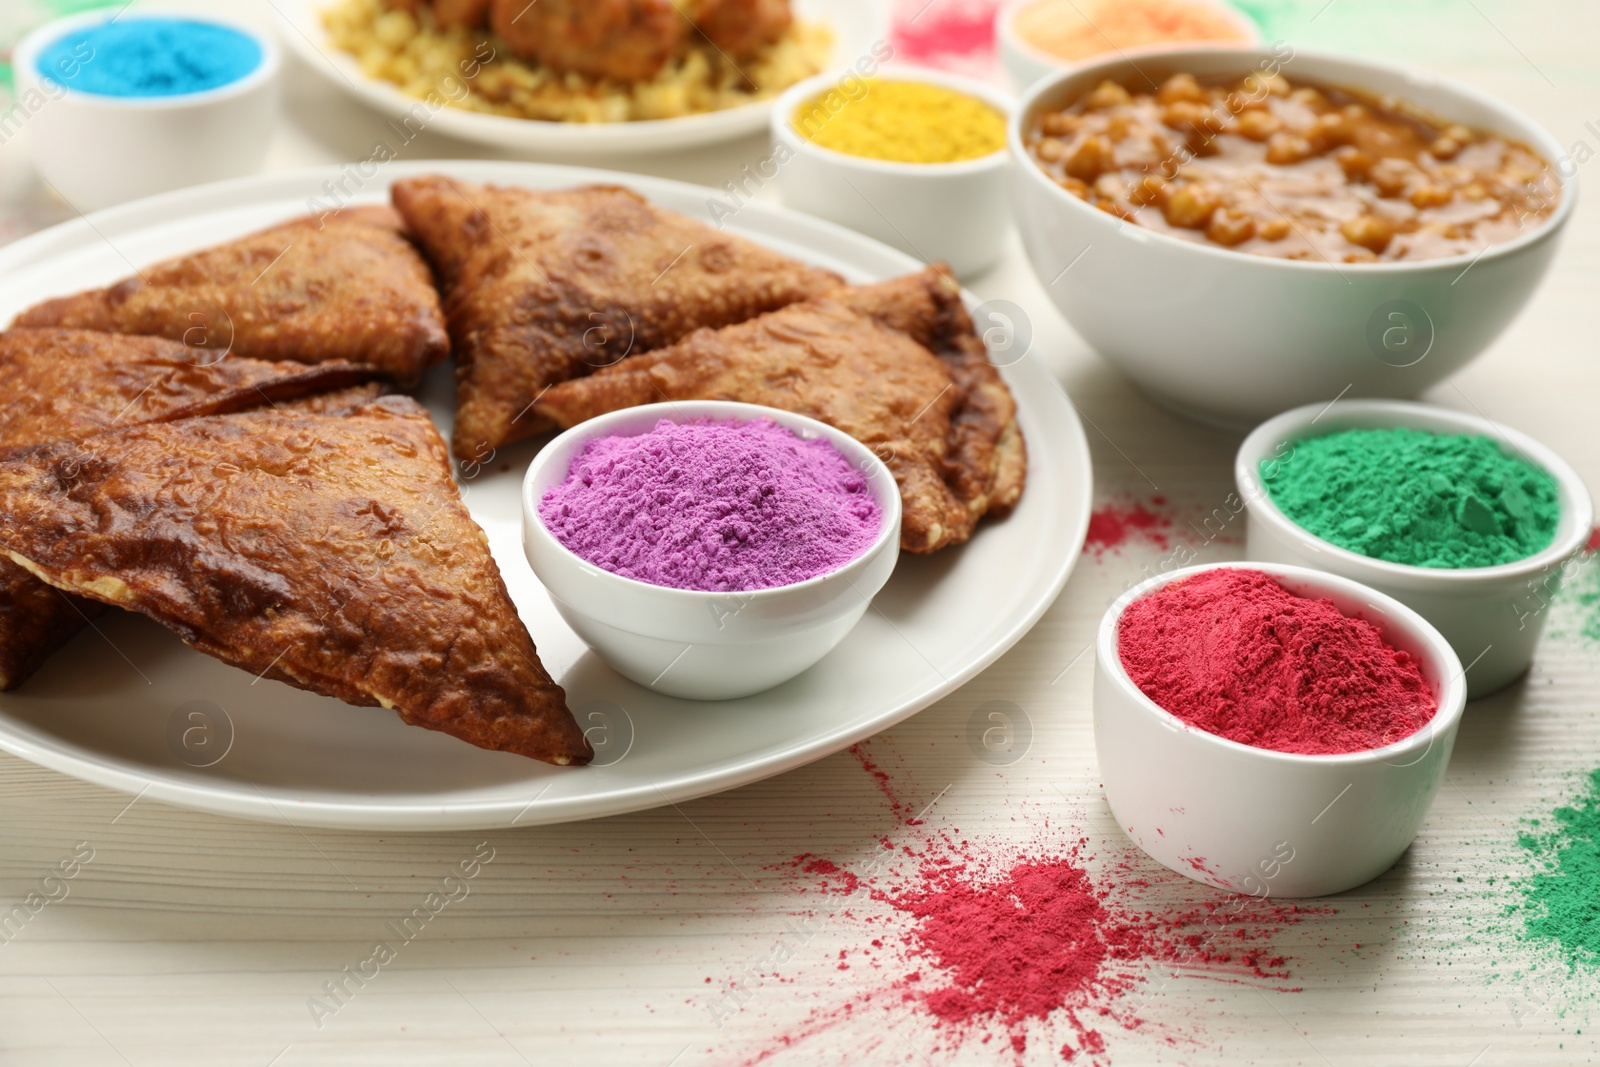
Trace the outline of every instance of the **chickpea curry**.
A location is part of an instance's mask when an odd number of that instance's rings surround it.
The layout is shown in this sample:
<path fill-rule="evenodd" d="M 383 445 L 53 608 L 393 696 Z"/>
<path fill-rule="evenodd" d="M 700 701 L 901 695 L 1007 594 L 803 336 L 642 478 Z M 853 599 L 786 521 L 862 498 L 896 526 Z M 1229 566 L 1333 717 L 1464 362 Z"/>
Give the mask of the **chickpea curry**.
<path fill-rule="evenodd" d="M 1433 121 L 1390 100 L 1379 102 L 1338 88 L 1292 84 L 1280 74 L 1253 73 L 1230 84 L 1209 84 L 1179 72 L 1148 93 L 1136 93 L 1108 80 L 1061 110 L 1043 113 L 1026 136 L 1029 152 L 1045 173 L 1070 193 L 1117 217 L 1155 231 L 1257 255 L 1345 263 L 1409 261 L 1478 253 L 1541 225 L 1558 206 L 1559 186 L 1544 160 L 1528 147 L 1484 131 Z"/>

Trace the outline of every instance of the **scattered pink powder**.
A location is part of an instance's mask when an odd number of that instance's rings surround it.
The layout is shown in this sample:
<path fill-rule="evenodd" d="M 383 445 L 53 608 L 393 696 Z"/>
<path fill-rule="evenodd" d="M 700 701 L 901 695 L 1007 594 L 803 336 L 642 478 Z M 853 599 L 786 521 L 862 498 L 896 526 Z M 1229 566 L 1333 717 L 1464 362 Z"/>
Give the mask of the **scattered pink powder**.
<path fill-rule="evenodd" d="M 911 819 L 890 775 L 864 753 L 865 743 L 852 750 L 902 823 L 899 844 L 881 836 L 877 849 L 858 850 L 842 863 L 808 852 L 770 868 L 788 892 L 840 899 L 828 913 L 797 916 L 785 927 L 787 957 L 808 955 L 810 939 L 834 922 L 856 932 L 851 947 L 814 958 L 831 973 L 825 987 L 840 994 L 738 1056 L 746 1067 L 789 1055 L 785 1062 L 835 1062 L 818 1049 L 798 1050 L 832 1030 L 848 1030 L 851 1062 L 914 1065 L 941 1062 L 965 1045 L 981 1045 L 988 1061 L 1020 1064 L 1047 1059 L 1109 1067 L 1108 1032 L 1134 1030 L 1166 1045 L 1207 1044 L 1201 1023 L 1176 1027 L 1153 1011 L 1163 988 L 1173 980 L 1243 983 L 1268 992 L 1295 993 L 1283 936 L 1309 915 L 1334 915 L 1333 909 L 1219 893 L 1172 874 L 1120 840 L 1097 859 L 1083 836 L 1063 848 L 1048 812 L 1027 814 L 1039 840 L 1030 848 L 968 841 L 958 828 L 930 829 L 922 819 Z M 716 1003 L 728 1014 L 746 998 L 732 985 Z M 1030 1054 L 1030 1039 L 1045 1044 L 1047 1057 Z M 797 982 L 779 973 L 771 980 Z"/>
<path fill-rule="evenodd" d="M 1170 546 L 1173 527 L 1173 521 L 1169 515 L 1153 510 L 1139 503 L 1125 504 L 1109 503 L 1092 512 L 1084 546 L 1098 558 L 1107 551 L 1115 550 L 1132 541 L 1144 541 L 1163 551 Z M 1166 505 L 1165 497 L 1152 497 L 1148 503 L 1157 509 Z"/>
<path fill-rule="evenodd" d="M 650 433 L 634 436 L 606 436 L 590 440 L 573 462 L 566 480 L 544 493 L 538 513 L 556 539 L 579 556 L 610 572 L 656 585 L 706 591 L 746 591 L 789 585 L 836 570 L 869 549 L 881 529 L 882 515 L 863 474 L 825 440 L 805 440 L 768 420 L 676 423 L 662 419 Z"/>

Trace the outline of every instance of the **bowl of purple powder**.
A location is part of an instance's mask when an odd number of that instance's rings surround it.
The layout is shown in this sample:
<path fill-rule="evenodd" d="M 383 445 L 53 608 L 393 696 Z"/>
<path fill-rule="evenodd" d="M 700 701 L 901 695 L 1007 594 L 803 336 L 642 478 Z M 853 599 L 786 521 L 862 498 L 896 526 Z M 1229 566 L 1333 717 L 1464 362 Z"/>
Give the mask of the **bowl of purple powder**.
<path fill-rule="evenodd" d="M 879 456 L 846 433 L 804 416 L 760 406 L 716 400 L 650 405 L 613 412 L 563 432 L 542 450 L 527 471 L 523 489 L 523 538 L 526 557 L 563 618 L 602 659 L 628 678 L 667 695 L 704 700 L 743 697 L 781 684 L 813 666 L 846 637 L 890 576 L 898 557 L 901 521 L 899 487 Z"/>

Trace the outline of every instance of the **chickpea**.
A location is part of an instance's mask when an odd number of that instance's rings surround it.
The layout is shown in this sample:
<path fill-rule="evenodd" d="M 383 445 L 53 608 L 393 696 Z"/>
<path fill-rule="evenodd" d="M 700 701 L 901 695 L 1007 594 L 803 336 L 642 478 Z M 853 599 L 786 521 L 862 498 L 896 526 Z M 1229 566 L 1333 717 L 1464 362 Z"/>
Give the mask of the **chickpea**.
<path fill-rule="evenodd" d="M 1114 201 L 1098 198 L 1092 201 L 1094 207 L 1100 210 L 1125 221 L 1134 221 L 1134 216 L 1119 204 Z"/>
<path fill-rule="evenodd" d="M 1352 146 L 1345 146 L 1334 152 L 1334 158 L 1340 166 L 1347 180 L 1352 182 L 1365 180 L 1375 162 L 1370 155 Z"/>
<path fill-rule="evenodd" d="M 1218 201 L 1211 191 L 1199 184 L 1188 184 L 1173 192 L 1164 206 L 1163 213 L 1168 224 L 1178 228 L 1199 229 L 1205 227 L 1209 219 L 1218 206 Z"/>
<path fill-rule="evenodd" d="M 1320 91 L 1311 87 L 1301 87 L 1292 90 L 1289 94 L 1289 99 L 1306 107 L 1315 110 L 1322 108 L 1327 105 L 1327 100 Z"/>
<path fill-rule="evenodd" d="M 1366 249 L 1375 254 L 1381 254 L 1391 241 L 1394 235 L 1394 226 L 1388 220 L 1378 216 L 1367 214 L 1348 220 L 1341 225 L 1340 232 L 1349 242 Z"/>
<path fill-rule="evenodd" d="M 1402 194 L 1413 177 L 1413 168 L 1401 159 L 1387 158 L 1378 161 L 1370 168 L 1369 179 L 1377 189 L 1381 197 L 1388 198 L 1396 197 Z"/>
<path fill-rule="evenodd" d="M 1068 193 L 1081 199 L 1088 199 L 1088 187 L 1086 182 L 1070 177 L 1057 178 L 1057 183 Z"/>
<path fill-rule="evenodd" d="M 1266 141 L 1281 129 L 1282 123 L 1274 114 L 1264 110 L 1252 110 L 1241 113 L 1236 124 L 1239 134 L 1253 141 L 1260 142 Z"/>
<path fill-rule="evenodd" d="M 1282 240 L 1288 236 L 1291 230 L 1291 226 L 1287 219 L 1277 218 L 1263 223 L 1258 229 L 1258 236 L 1267 241 L 1274 242 Z"/>
<path fill-rule="evenodd" d="M 1068 175 L 1086 182 L 1092 181 L 1106 171 L 1115 168 L 1114 153 L 1111 144 L 1103 137 L 1097 135 L 1085 138 L 1066 160 L 1064 168 Z"/>
<path fill-rule="evenodd" d="M 1114 143 L 1120 142 L 1126 139 L 1131 131 L 1131 125 L 1127 118 L 1121 115 L 1113 115 L 1107 121 L 1104 133 L 1106 137 Z"/>
<path fill-rule="evenodd" d="M 1104 80 L 1083 99 L 1084 108 L 1095 110 L 1127 105 L 1131 99 L 1130 95 L 1124 87 L 1110 80 Z"/>
<path fill-rule="evenodd" d="M 1213 242 L 1229 247 L 1236 246 L 1256 235 L 1256 222 L 1248 215 L 1235 209 L 1220 209 L 1213 212 L 1206 228 L 1206 236 Z"/>
<path fill-rule="evenodd" d="M 1341 110 L 1342 115 L 1351 122 L 1359 122 L 1367 118 L 1369 113 L 1368 109 L 1364 105 L 1353 103 L 1344 106 Z"/>
<path fill-rule="evenodd" d="M 1292 90 L 1286 79 L 1277 74 L 1269 75 L 1257 72 L 1246 76 L 1239 84 L 1238 89 L 1247 99 L 1260 100 L 1268 96 L 1287 97 Z"/>
<path fill-rule="evenodd" d="M 1487 189 L 1481 182 L 1471 182 L 1462 189 L 1462 194 L 1468 201 L 1481 201 L 1487 198 L 1489 194 Z"/>
<path fill-rule="evenodd" d="M 1447 160 L 1455 158 L 1462 151 L 1463 144 L 1447 136 L 1440 136 L 1431 143 L 1428 149 L 1429 153 L 1438 159 Z"/>
<path fill-rule="evenodd" d="M 1306 138 L 1285 132 L 1280 132 L 1272 135 L 1267 142 L 1266 161 L 1273 164 L 1284 165 L 1302 162 L 1313 154 L 1313 147 Z"/>
<path fill-rule="evenodd" d="M 1057 112 L 1045 115 L 1041 121 L 1041 132 L 1049 136 L 1060 137 L 1075 133 L 1082 127 L 1083 121 L 1080 116 L 1063 112 Z"/>
<path fill-rule="evenodd" d="M 1169 77 L 1160 87 L 1157 93 L 1157 101 L 1165 105 L 1183 101 L 1202 102 L 1206 101 L 1206 93 L 1192 74 L 1178 73 Z"/>
<path fill-rule="evenodd" d="M 1193 101 L 1178 101 L 1165 106 L 1162 113 L 1162 123 L 1173 129 L 1186 132 L 1192 129 L 1203 129 L 1206 123 L 1207 111 L 1204 105 Z"/>
<path fill-rule="evenodd" d="M 1093 183 L 1093 191 L 1098 197 L 1109 200 L 1117 200 L 1126 196 L 1128 191 L 1127 184 L 1122 178 L 1113 173 L 1107 173 L 1099 176 Z"/>
<path fill-rule="evenodd" d="M 1455 193 L 1449 186 L 1431 183 L 1420 186 L 1411 193 L 1409 198 L 1414 207 L 1421 209 L 1443 206 L 1451 202 Z"/>
<path fill-rule="evenodd" d="M 1040 160 L 1047 163 L 1058 162 L 1065 157 L 1067 149 L 1067 143 L 1056 137 L 1044 137 L 1034 146 L 1034 154 Z"/>
<path fill-rule="evenodd" d="M 1128 195 L 1128 200 L 1138 206 L 1147 206 L 1153 204 L 1164 204 L 1170 194 L 1170 190 L 1166 182 L 1157 176 L 1147 175 L 1134 184 Z"/>
<path fill-rule="evenodd" d="M 1464 146 L 1472 143 L 1477 139 L 1471 129 L 1461 124 L 1450 124 L 1443 132 L 1443 136 L 1447 137 Z"/>
<path fill-rule="evenodd" d="M 1351 144 L 1354 139 L 1354 128 L 1348 119 L 1341 114 L 1331 113 L 1319 116 L 1310 135 L 1310 140 L 1324 151 L 1329 148 Z"/>

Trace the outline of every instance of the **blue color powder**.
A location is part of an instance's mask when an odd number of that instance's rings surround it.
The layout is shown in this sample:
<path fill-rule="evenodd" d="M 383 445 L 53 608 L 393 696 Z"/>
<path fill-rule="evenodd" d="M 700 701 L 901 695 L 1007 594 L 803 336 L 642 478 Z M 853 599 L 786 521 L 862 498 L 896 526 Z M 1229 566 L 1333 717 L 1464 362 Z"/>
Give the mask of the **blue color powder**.
<path fill-rule="evenodd" d="M 70 32 L 43 50 L 37 62 L 41 75 L 69 89 L 90 94 L 117 97 L 163 97 L 197 93 L 224 86 L 244 78 L 259 67 L 264 56 L 260 44 L 249 35 L 219 24 L 178 18 L 132 17 Z"/>

